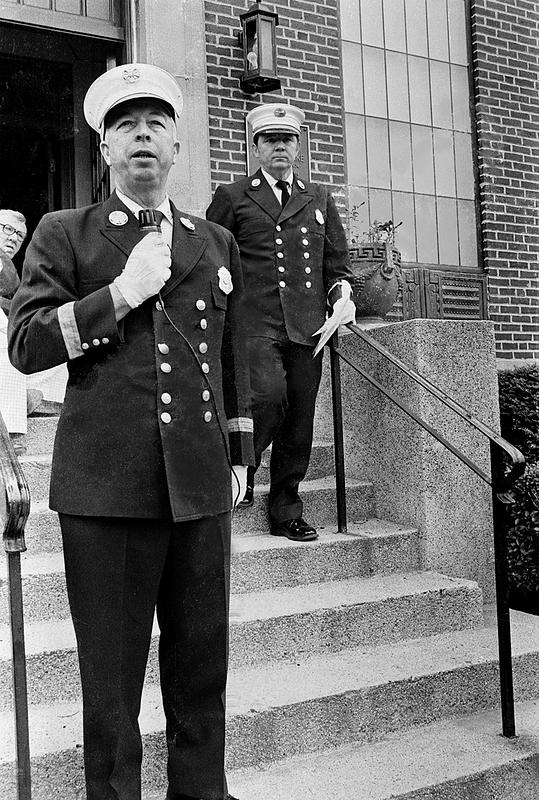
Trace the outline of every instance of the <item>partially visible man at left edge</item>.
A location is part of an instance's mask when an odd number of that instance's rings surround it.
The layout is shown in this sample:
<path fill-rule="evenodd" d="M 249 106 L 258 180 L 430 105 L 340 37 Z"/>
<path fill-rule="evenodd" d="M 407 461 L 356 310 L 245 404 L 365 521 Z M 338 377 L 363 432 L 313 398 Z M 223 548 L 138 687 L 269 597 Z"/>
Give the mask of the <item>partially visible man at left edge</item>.
<path fill-rule="evenodd" d="M 117 67 L 98 78 L 86 93 L 85 118 L 101 135 L 101 148 L 117 189 L 103 204 L 45 215 L 27 250 L 21 285 L 13 301 L 10 319 L 10 353 L 15 366 L 27 374 L 68 360 L 69 380 L 55 443 L 50 494 L 50 507 L 59 512 L 70 606 L 77 638 L 83 698 L 85 772 L 87 800 L 140 800 L 142 747 L 138 716 L 155 608 L 160 628 L 159 661 L 168 750 L 168 799 L 222 800 L 228 797 L 224 769 L 224 693 L 226 685 L 231 504 L 230 466 L 253 464 L 248 374 L 238 305 L 243 286 L 237 248 L 229 231 L 177 210 L 166 194 L 166 179 L 179 150 L 175 125 L 183 102 L 174 77 L 146 63 Z M 140 232 L 137 214 L 145 208 L 161 219 L 161 232 Z"/>

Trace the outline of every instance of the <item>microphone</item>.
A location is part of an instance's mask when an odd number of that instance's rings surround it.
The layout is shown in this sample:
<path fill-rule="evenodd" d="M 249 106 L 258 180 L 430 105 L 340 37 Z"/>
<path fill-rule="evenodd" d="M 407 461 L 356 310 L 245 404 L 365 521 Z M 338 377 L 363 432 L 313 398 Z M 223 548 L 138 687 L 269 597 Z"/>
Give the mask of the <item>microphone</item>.
<path fill-rule="evenodd" d="M 161 233 L 161 225 L 155 209 L 143 209 L 139 211 L 139 230 L 144 233 L 155 232 Z"/>

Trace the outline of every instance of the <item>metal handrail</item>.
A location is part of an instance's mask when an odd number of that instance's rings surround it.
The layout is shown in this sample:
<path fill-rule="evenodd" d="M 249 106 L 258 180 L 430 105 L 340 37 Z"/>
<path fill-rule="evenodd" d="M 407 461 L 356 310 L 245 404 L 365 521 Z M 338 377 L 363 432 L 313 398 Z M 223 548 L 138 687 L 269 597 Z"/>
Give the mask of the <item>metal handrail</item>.
<path fill-rule="evenodd" d="M 26 550 L 24 532 L 30 509 L 30 495 L 28 485 L 15 451 L 3 418 L 0 412 L 0 479 L 3 486 L 4 499 L 0 501 L 0 518 L 3 524 L 3 540 L 7 558 L 12 647 L 12 661 L 15 719 L 18 800 L 31 800 L 31 783 L 27 686 L 22 587 L 20 555 Z"/>
<path fill-rule="evenodd" d="M 351 323 L 345 326 L 366 344 L 468 423 L 473 429 L 489 438 L 491 476 L 411 409 L 391 391 L 385 387 L 362 367 L 347 356 L 338 346 L 338 332 L 333 336 L 330 345 L 333 414 L 337 491 L 338 531 L 346 532 L 347 523 L 346 502 L 344 487 L 344 440 L 342 424 L 342 404 L 340 384 L 340 359 L 347 363 L 450 451 L 492 488 L 492 493 L 498 639 L 500 666 L 500 687 L 502 714 L 502 732 L 505 737 L 515 736 L 515 727 L 510 626 L 505 538 L 508 508 L 514 501 L 509 491 L 516 479 L 523 474 L 526 462 L 522 453 L 490 427 L 475 417 L 463 406 L 422 375 L 407 365 L 355 324 Z M 502 450 L 510 459 L 511 465 L 507 470 L 500 457 Z"/>

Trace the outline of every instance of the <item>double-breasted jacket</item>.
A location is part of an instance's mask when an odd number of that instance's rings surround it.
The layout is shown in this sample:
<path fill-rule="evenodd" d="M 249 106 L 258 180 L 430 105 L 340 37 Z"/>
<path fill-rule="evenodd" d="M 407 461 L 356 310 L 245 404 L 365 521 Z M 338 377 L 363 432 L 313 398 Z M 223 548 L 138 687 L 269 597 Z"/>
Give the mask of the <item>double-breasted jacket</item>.
<path fill-rule="evenodd" d="M 327 188 L 320 184 L 302 181 L 295 177 L 292 195 L 283 209 L 262 173 L 259 169 L 256 174 L 228 185 L 219 186 L 206 213 L 207 218 L 224 226 L 234 234 L 240 250 L 245 286 L 242 304 L 249 335 L 283 338 L 296 343 L 314 347 L 316 343 L 313 333 L 323 324 L 327 309 L 327 293 L 335 283 L 342 279 L 352 280 L 346 236 L 333 197 Z"/>
<path fill-rule="evenodd" d="M 12 363 L 27 374 L 68 361 L 69 379 L 55 442 L 50 492 L 50 507 L 66 514 L 155 518 L 192 519 L 224 512 L 231 508 L 230 464 L 252 464 L 252 425 L 249 408 L 249 383 L 241 316 L 238 312 L 244 286 L 237 248 L 228 230 L 174 209 L 171 276 L 160 293 L 116 321 L 109 285 L 122 270 L 133 247 L 142 237 L 135 217 L 114 194 L 104 204 L 48 214 L 41 220 L 27 249 L 21 284 L 12 302 L 9 330 L 9 346 Z"/>

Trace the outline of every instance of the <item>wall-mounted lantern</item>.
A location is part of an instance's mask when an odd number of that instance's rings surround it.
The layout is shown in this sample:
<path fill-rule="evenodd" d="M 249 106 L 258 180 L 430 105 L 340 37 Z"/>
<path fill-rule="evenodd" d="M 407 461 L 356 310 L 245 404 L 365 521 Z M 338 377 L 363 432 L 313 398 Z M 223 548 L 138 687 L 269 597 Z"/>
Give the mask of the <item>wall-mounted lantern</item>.
<path fill-rule="evenodd" d="M 249 94 L 269 92 L 279 90 L 281 85 L 277 72 L 276 34 L 275 30 L 278 23 L 278 15 L 264 7 L 260 2 L 255 2 L 248 10 L 240 15 L 242 30 L 238 35 L 239 44 L 243 49 L 244 72 L 240 79 L 241 90 Z"/>

